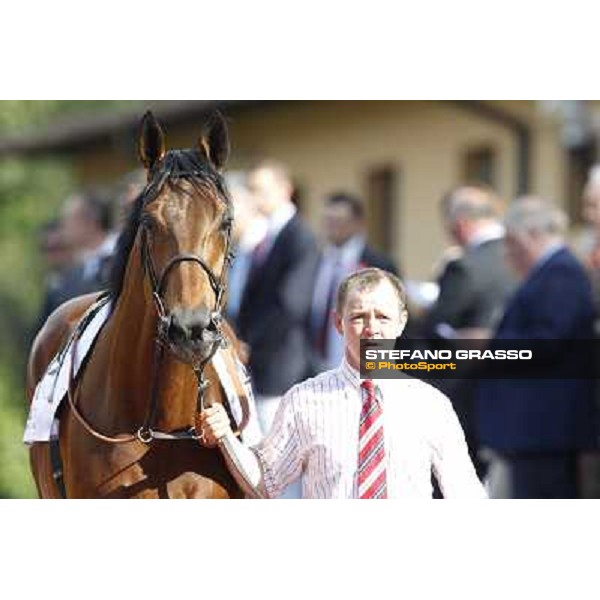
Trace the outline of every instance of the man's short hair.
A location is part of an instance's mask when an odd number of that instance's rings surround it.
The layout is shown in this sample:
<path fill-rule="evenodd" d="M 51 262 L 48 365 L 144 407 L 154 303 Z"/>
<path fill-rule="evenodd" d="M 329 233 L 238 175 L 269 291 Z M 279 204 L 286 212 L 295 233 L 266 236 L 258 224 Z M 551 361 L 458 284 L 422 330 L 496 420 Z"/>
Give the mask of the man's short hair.
<path fill-rule="evenodd" d="M 357 219 L 363 220 L 365 216 L 365 206 L 363 201 L 358 197 L 345 192 L 336 192 L 327 197 L 326 202 L 327 205 L 344 205 L 348 206 L 353 217 Z"/>
<path fill-rule="evenodd" d="M 501 201 L 490 187 L 480 184 L 474 184 L 472 185 L 463 185 L 455 188 L 446 193 L 442 199 L 441 204 L 442 211 L 445 217 L 451 221 L 461 218 L 473 220 L 497 218 Z"/>
<path fill-rule="evenodd" d="M 407 302 L 405 289 L 399 278 L 392 274 L 384 270 L 373 267 L 359 270 L 347 276 L 338 287 L 336 301 L 336 312 L 340 315 L 342 314 L 348 295 L 355 290 L 363 291 L 372 289 L 383 281 L 387 281 L 393 286 L 397 293 L 400 305 L 400 312 L 406 310 Z"/>
<path fill-rule="evenodd" d="M 542 233 L 561 236 L 566 233 L 568 226 L 568 218 L 564 211 L 558 208 L 548 201 L 544 199 L 532 196 L 529 196 L 516 199 L 510 206 L 505 216 L 504 222 L 507 230 L 519 233 Z"/>

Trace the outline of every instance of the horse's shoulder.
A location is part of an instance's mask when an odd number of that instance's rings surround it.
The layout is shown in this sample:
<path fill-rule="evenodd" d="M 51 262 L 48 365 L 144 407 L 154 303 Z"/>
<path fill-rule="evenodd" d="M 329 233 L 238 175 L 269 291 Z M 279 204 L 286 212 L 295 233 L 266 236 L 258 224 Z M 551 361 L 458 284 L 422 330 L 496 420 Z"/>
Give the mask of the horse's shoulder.
<path fill-rule="evenodd" d="M 52 312 L 38 333 L 33 343 L 28 366 L 28 391 L 32 393 L 35 386 L 41 378 L 52 358 L 56 355 L 88 308 L 93 304 L 98 297 L 98 292 L 74 298 L 62 304 Z"/>

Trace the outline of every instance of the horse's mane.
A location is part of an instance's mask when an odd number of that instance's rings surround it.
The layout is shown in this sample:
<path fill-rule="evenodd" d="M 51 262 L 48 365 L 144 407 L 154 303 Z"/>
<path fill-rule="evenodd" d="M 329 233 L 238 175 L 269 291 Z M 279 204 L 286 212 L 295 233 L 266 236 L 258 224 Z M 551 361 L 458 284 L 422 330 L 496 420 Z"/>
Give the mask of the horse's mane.
<path fill-rule="evenodd" d="M 189 193 L 178 184 L 178 180 L 186 179 L 198 190 L 209 190 L 218 194 L 228 207 L 228 211 L 232 210 L 228 192 L 225 185 L 223 178 L 201 154 L 198 150 L 192 149 L 168 151 L 150 173 L 148 184 L 132 204 L 126 223 L 118 239 L 109 277 L 109 292 L 112 297 L 114 307 L 122 289 L 129 256 L 137 235 L 143 210 L 146 205 L 157 197 L 165 184 L 184 193 Z"/>

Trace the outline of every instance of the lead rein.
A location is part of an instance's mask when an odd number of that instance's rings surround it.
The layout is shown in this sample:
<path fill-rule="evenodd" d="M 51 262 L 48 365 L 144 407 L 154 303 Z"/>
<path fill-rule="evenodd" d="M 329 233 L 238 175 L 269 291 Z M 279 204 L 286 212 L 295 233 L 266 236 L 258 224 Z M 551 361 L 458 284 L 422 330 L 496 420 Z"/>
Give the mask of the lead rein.
<path fill-rule="evenodd" d="M 243 445 L 235 436 L 232 432 L 228 432 L 225 436 L 220 439 L 218 443 L 219 447 L 232 474 L 238 484 L 249 498 L 258 499 L 265 499 L 267 496 L 263 480 L 262 470 L 258 459 L 255 453 L 249 448 Z"/>

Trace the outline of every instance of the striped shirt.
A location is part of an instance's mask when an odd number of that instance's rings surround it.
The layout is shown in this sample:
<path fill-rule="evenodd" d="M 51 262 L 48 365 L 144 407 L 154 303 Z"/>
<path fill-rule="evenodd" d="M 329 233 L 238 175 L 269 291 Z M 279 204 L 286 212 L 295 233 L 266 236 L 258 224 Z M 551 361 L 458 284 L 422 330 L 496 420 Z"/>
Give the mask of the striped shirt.
<path fill-rule="evenodd" d="M 270 432 L 254 449 L 262 468 L 265 487 L 269 497 L 276 497 L 285 486 L 302 475 L 303 498 L 357 498 L 358 437 L 362 395 L 360 374 L 344 360 L 340 367 L 294 386 L 283 397 Z M 431 474 L 433 470 L 445 498 L 485 498 L 486 494 L 476 474 L 468 453 L 463 432 L 448 398 L 430 385 L 416 379 L 375 380 L 376 392 L 383 409 L 388 498 L 432 498 Z"/>

